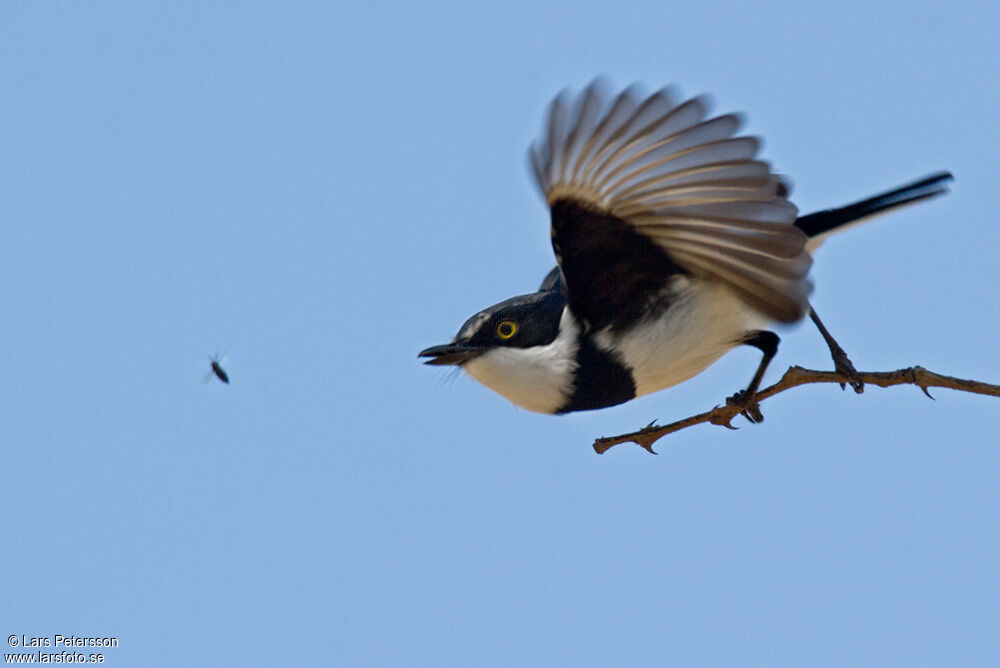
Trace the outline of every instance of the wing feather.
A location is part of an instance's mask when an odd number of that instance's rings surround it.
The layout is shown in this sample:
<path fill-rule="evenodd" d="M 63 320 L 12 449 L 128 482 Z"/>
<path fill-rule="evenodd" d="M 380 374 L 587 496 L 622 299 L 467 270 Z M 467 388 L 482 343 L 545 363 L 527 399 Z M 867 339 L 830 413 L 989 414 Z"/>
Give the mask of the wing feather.
<path fill-rule="evenodd" d="M 559 258 L 590 257 L 601 244 L 600 234 L 620 235 L 630 228 L 660 248 L 671 267 L 725 283 L 753 307 L 783 322 L 799 320 L 806 312 L 811 285 L 806 278 L 811 260 L 805 248 L 806 236 L 793 225 L 798 210 L 784 196 L 788 193 L 767 163 L 756 158 L 761 142 L 755 137 L 737 135 L 744 119 L 736 113 L 709 118 L 709 101 L 703 96 L 676 103 L 676 95 L 667 87 L 645 97 L 636 85 L 612 96 L 606 83 L 597 79 L 576 96 L 564 91 L 551 104 L 542 137 L 531 146 L 530 160 L 535 180 L 553 211 L 553 241 L 560 249 Z M 563 267 L 571 304 L 575 292 L 607 290 L 618 282 L 649 287 L 653 281 L 628 278 L 629 267 L 650 272 L 649 262 L 630 265 L 628 257 L 614 255 L 636 244 L 608 238 L 609 253 L 601 256 L 607 267 Z M 555 219 L 557 210 L 562 217 L 588 212 L 585 220 Z M 555 207 L 559 201 L 577 202 L 579 206 Z M 574 255 L 574 247 L 587 250 Z"/>

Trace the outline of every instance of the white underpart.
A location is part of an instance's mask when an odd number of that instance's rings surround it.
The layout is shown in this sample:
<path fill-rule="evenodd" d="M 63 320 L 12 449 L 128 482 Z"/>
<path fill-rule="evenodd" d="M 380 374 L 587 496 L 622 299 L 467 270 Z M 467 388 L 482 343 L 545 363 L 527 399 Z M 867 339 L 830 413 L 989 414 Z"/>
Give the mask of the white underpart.
<path fill-rule="evenodd" d="M 679 276 L 672 279 L 667 289 L 671 294 L 671 305 L 657 320 L 644 322 L 622 335 L 613 335 L 607 330 L 594 337 L 598 347 L 617 350 L 632 372 L 636 387 L 636 396 L 642 396 L 680 383 L 700 373 L 737 345 L 746 333 L 766 327 L 768 319 L 747 305 L 725 286 L 717 283 Z"/>
<path fill-rule="evenodd" d="M 572 390 L 575 370 L 579 328 L 569 314 L 568 309 L 564 309 L 557 337 L 550 344 L 523 348 L 499 346 L 465 363 L 462 368 L 476 380 L 521 407 L 539 413 L 552 414 L 564 406 Z"/>

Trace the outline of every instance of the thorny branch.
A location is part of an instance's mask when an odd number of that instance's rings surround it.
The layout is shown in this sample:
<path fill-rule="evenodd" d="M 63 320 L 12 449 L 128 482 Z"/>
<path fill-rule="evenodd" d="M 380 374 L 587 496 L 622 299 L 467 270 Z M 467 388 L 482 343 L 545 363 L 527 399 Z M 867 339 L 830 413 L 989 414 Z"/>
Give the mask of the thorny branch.
<path fill-rule="evenodd" d="M 810 370 L 797 366 L 791 366 L 777 383 L 758 392 L 756 398 L 759 402 L 796 386 L 817 383 L 851 383 L 859 380 L 866 384 L 887 387 L 897 385 L 915 385 L 930 397 L 929 387 L 938 387 L 1000 397 L 1000 385 L 956 378 L 938 374 L 917 366 L 886 372 L 858 372 L 855 379 L 839 372 Z M 731 420 L 742 411 L 739 406 L 727 404 L 697 415 L 663 426 L 651 425 L 637 431 L 612 437 L 597 438 L 592 446 L 598 454 L 602 454 L 613 446 L 621 443 L 634 442 L 653 454 L 652 444 L 664 436 L 682 429 L 706 422 L 731 428 Z"/>

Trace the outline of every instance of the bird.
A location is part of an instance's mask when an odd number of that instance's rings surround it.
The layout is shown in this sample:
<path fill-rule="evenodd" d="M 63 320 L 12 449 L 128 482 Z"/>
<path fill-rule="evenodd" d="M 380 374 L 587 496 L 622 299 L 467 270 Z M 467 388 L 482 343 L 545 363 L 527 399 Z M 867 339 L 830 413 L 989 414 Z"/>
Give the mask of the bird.
<path fill-rule="evenodd" d="M 712 116 L 706 95 L 683 99 L 669 86 L 648 95 L 636 83 L 615 94 L 605 79 L 597 78 L 577 94 L 566 89 L 550 103 L 541 135 L 529 148 L 529 168 L 550 212 L 552 246 L 557 263 L 535 292 L 506 299 L 469 317 L 449 343 L 426 348 L 417 355 L 430 365 L 453 365 L 516 405 L 541 414 L 561 414 L 610 407 L 681 383 L 700 373 L 737 346 L 752 346 L 763 356 L 747 387 L 727 398 L 752 423 L 764 419 L 754 398 L 781 339 L 771 328 L 811 317 L 829 346 L 836 367 L 859 393 L 864 388 L 850 360 L 810 306 L 812 254 L 829 235 L 884 212 L 946 193 L 952 174 L 942 171 L 854 203 L 801 216 L 789 199 L 791 183 L 759 157 L 760 138 L 740 134 L 743 115 L 731 113 Z"/>

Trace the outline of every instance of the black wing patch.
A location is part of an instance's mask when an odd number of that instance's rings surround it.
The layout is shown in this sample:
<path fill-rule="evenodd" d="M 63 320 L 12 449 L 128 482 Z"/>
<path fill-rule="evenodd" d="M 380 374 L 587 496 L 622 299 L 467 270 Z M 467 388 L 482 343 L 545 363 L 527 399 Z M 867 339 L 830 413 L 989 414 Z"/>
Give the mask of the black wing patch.
<path fill-rule="evenodd" d="M 667 281 L 672 275 L 688 273 L 671 260 L 663 248 L 622 219 L 586 206 L 573 199 L 561 199 L 552 203 L 552 244 L 568 288 L 568 302 L 573 313 L 594 331 L 610 326 L 617 330 L 626 329 L 654 307 Z"/>

